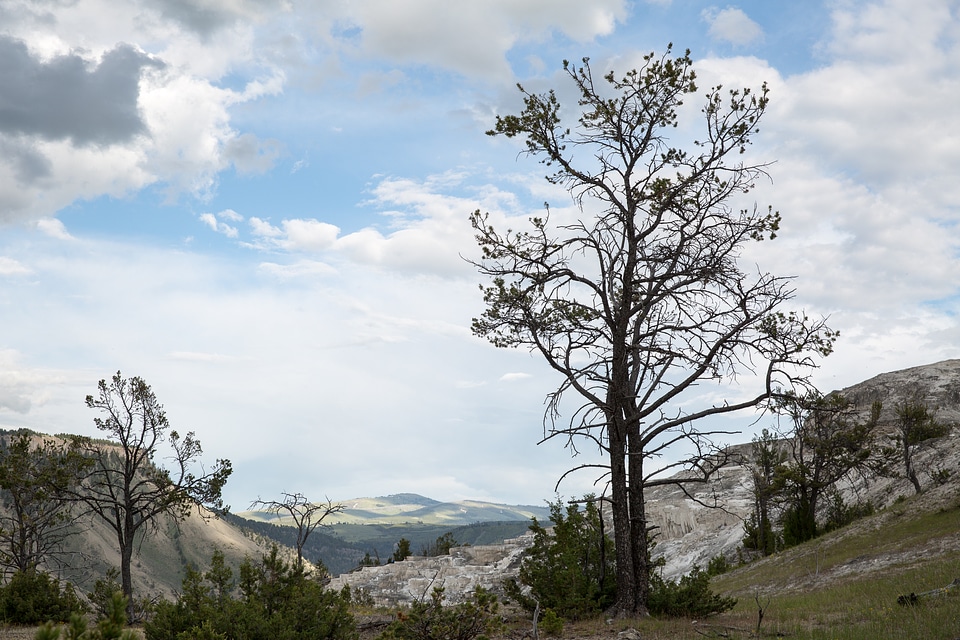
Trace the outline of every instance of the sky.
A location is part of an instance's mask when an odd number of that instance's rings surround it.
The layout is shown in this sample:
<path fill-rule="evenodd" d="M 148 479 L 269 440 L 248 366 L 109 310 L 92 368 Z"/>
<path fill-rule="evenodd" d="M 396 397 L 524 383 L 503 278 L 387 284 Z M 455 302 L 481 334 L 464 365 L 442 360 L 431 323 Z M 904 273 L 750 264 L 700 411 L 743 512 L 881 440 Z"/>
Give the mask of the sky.
<path fill-rule="evenodd" d="M 485 136 L 498 114 L 517 113 L 522 105 L 516 85 L 570 97 L 561 62 L 589 57 L 595 71 L 628 71 L 648 52 L 690 48 L 702 86 L 769 86 L 771 102 L 751 154 L 774 165 L 749 198 L 784 216 L 778 239 L 749 249 L 743 259 L 778 275 L 796 276 L 792 307 L 828 319 L 841 336 L 813 379 L 826 392 L 890 371 L 960 357 L 960 242 L 960 2 L 953 0 L 837 0 L 719 4 L 694 0 L 355 0 L 0 0 L 0 427 L 97 435 L 85 396 L 118 370 L 151 383 L 175 430 L 197 432 L 207 462 L 228 457 L 235 468 L 224 495 L 235 511 L 288 491 L 333 500 L 413 491 L 440 500 L 472 499 L 542 505 L 565 470 L 596 458 L 586 449 L 575 459 L 560 441 L 543 443 L 543 399 L 560 382 L 541 360 L 524 351 L 498 349 L 470 333 L 470 323 L 483 309 L 469 214 L 478 209 L 514 228 L 543 207 L 571 208 L 570 197 L 543 181 L 543 168 L 513 140 Z M 592 488 L 593 476 L 579 473 L 559 485 L 561 495 L 578 495 Z"/>

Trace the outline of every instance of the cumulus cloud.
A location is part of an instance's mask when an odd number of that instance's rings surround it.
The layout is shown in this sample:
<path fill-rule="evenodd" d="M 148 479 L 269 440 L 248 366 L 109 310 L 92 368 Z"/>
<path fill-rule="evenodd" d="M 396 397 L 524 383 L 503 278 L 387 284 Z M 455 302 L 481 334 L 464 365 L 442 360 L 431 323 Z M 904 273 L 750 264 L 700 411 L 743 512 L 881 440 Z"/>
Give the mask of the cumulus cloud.
<path fill-rule="evenodd" d="M 360 29 L 360 46 L 367 55 L 385 57 L 406 63 L 427 64 L 478 77 L 510 77 L 510 70 L 504 55 L 519 42 L 537 39 L 555 31 L 582 43 L 610 33 L 618 21 L 626 18 L 626 3 L 622 0 L 603 0 L 587 3 L 576 0 L 533 0 L 520 3 L 509 0 L 484 0 L 468 3 L 452 3 L 441 0 L 417 0 L 401 3 L 385 0 L 373 0 L 368 2 L 348 4 L 344 18 Z"/>
<path fill-rule="evenodd" d="M 48 396 L 50 386 L 58 382 L 58 375 L 25 366 L 20 352 L 10 349 L 2 349 L 0 353 L 0 424 L 3 420 L 3 413 L 12 412 L 21 416 L 28 414 L 35 406 L 44 402 Z M 7 422 L 8 427 L 15 426 Z"/>
<path fill-rule="evenodd" d="M 336 225 L 314 218 L 283 219 L 278 224 L 253 216 L 248 219 L 251 241 L 241 241 L 246 247 L 262 250 L 328 255 L 331 259 L 409 273 L 429 274 L 457 278 L 472 272 L 473 267 L 462 258 L 474 243 L 470 226 L 465 213 L 480 206 L 499 210 L 514 197 L 488 185 L 469 196 L 448 194 L 463 188 L 467 175 L 459 171 L 429 176 L 422 181 L 389 177 L 383 178 L 371 188 L 371 197 L 363 204 L 373 208 L 386 223 L 382 226 L 368 226 L 346 234 Z"/>
<path fill-rule="evenodd" d="M 215 31 L 229 26 L 244 18 L 254 18 L 263 11 L 281 11 L 286 3 L 261 0 L 254 2 L 247 0 L 154 0 L 153 6 L 165 18 L 173 21 L 203 36 L 208 36 Z"/>
<path fill-rule="evenodd" d="M 60 240 L 72 240 L 73 238 L 69 233 L 61 220 L 54 218 L 44 218 L 37 221 L 36 225 L 38 230 L 42 233 L 52 238 Z"/>
<path fill-rule="evenodd" d="M 52 172 L 52 162 L 20 136 L 12 137 L 6 137 L 0 136 L 0 153 L 6 160 L 5 164 L 9 167 L 10 176 L 16 183 L 25 184 L 34 184 L 41 180 L 49 177 Z"/>
<path fill-rule="evenodd" d="M 31 273 L 31 270 L 17 260 L 4 256 L 0 256 L 0 276 L 16 276 L 27 275 Z"/>
<path fill-rule="evenodd" d="M 227 140 L 224 145 L 224 158 L 233 164 L 237 171 L 242 174 L 249 173 L 264 173 L 273 167 L 281 152 L 282 144 L 275 140 L 260 141 L 254 134 L 247 133 Z"/>
<path fill-rule="evenodd" d="M 231 209 L 227 209 L 216 214 L 210 213 L 204 213 L 199 216 L 200 221 L 214 231 L 222 234 L 230 238 L 237 238 L 239 233 L 237 228 L 221 220 L 225 219 L 234 222 L 240 222 L 244 218 Z"/>
<path fill-rule="evenodd" d="M 587 4 L 573 0 L 523 2 L 488 0 L 468 5 L 426 0 L 399 4 L 385 0 L 325 6 L 322 10 L 284 0 L 175 0 L 141 1 L 78 0 L 44 12 L 26 1 L 4 6 L 4 33 L 0 38 L 0 83 L 8 89 L 0 99 L 0 213 L 4 221 L 52 215 L 75 201 L 105 196 L 126 197 L 154 184 L 172 201 L 185 193 L 204 200 L 216 193 L 219 173 L 232 167 L 240 174 L 261 173 L 272 169 L 285 151 L 278 141 L 233 126 L 234 107 L 283 92 L 288 72 L 322 69 L 341 74 L 347 61 L 386 62 L 391 68 L 367 69 L 353 83 L 355 91 L 367 91 L 366 77 L 382 90 L 407 77 L 404 66 L 429 65 L 474 77 L 505 79 L 513 76 L 506 57 L 515 46 L 558 34 L 582 43 L 610 33 L 629 14 L 626 0 L 604 0 Z"/>
<path fill-rule="evenodd" d="M 721 10 L 715 7 L 711 7 L 702 11 L 701 16 L 709 25 L 709 34 L 711 38 L 738 46 L 745 46 L 763 39 L 763 31 L 759 24 L 750 19 L 741 9 L 733 7 L 727 7 Z"/>
<path fill-rule="evenodd" d="M 0 83 L 4 88 L 0 104 L 0 133 L 36 136 L 50 140 L 68 139 L 79 145 L 121 143 L 146 132 L 138 107 L 140 74 L 144 67 L 160 67 L 162 63 L 142 53 L 132 46 L 123 44 L 105 53 L 95 65 L 77 54 L 61 55 L 45 62 L 33 56 L 23 41 L 0 34 Z"/>
<path fill-rule="evenodd" d="M 282 91 L 284 76 L 277 66 L 262 62 L 253 48 L 254 23 L 286 6 L 285 2 L 252 2 L 248 0 L 165 0 L 160 2 L 80 0 L 59 5 L 55 11 L 40 11 L 28 3 L 13 3 L 0 38 L 0 83 L 5 89 L 0 99 L 0 220 L 5 221 L 50 216 L 76 200 L 126 196 L 158 182 L 171 201 L 185 192 L 202 199 L 216 190 L 219 172 L 232 167 L 240 174 L 261 173 L 271 168 L 283 152 L 279 142 L 231 127 L 231 108 Z M 232 72 L 238 80 L 221 87 L 223 76 Z"/>
<path fill-rule="evenodd" d="M 333 246 L 340 231 L 338 226 L 312 219 L 291 219 L 282 221 L 285 238 L 284 247 L 293 251 L 308 251 L 313 252 L 322 251 Z"/>

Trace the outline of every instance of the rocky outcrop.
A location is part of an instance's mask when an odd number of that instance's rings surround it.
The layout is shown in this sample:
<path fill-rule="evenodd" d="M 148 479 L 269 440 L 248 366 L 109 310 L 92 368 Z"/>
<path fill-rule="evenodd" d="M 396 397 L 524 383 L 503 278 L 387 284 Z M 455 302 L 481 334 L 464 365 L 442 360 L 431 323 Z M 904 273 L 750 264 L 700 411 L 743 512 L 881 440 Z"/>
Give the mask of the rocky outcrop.
<path fill-rule="evenodd" d="M 516 575 L 523 551 L 533 543 L 532 534 L 519 538 L 509 539 L 498 545 L 481 545 L 452 548 L 449 555 L 433 557 L 410 556 L 406 560 L 385 565 L 369 567 L 333 578 L 329 586 L 336 590 L 348 585 L 352 591 L 364 591 L 378 606 L 390 606 L 408 604 L 428 597 L 435 587 L 444 587 L 445 602 L 455 604 L 463 601 L 477 586 L 502 594 L 502 584 L 505 578 Z"/>
<path fill-rule="evenodd" d="M 752 510 L 752 489 L 749 468 L 741 463 L 749 458 L 751 447 L 745 444 L 732 447 L 731 463 L 723 467 L 715 481 L 705 485 L 688 485 L 689 496 L 676 487 L 659 487 L 646 493 L 647 517 L 658 533 L 654 557 L 663 559 L 662 575 L 675 579 L 691 570 L 695 564 L 703 567 L 718 554 L 736 560 L 744 533 L 743 524 Z M 532 543 L 532 535 L 498 545 L 457 548 L 448 556 L 436 558 L 409 558 L 403 562 L 371 568 L 334 578 L 333 586 L 350 585 L 352 589 L 363 589 L 380 605 L 407 604 L 430 593 L 433 586 L 444 586 L 447 602 L 458 602 L 477 585 L 498 591 L 504 579 L 516 575 L 522 551 Z M 960 360 L 949 361 L 883 374 L 839 392 L 856 402 L 866 416 L 874 400 L 883 402 L 880 427 L 892 433 L 895 420 L 895 404 L 919 396 L 936 414 L 938 420 L 952 424 L 960 424 Z M 916 467 L 925 471 L 924 484 L 933 484 L 935 475 L 960 483 L 960 430 L 954 429 L 951 434 L 919 448 L 916 457 Z M 841 488 L 846 501 L 867 500 L 878 508 L 889 506 L 901 496 L 912 494 L 913 488 L 904 477 L 853 479 Z M 720 504 L 723 508 L 708 508 L 712 504 Z"/>

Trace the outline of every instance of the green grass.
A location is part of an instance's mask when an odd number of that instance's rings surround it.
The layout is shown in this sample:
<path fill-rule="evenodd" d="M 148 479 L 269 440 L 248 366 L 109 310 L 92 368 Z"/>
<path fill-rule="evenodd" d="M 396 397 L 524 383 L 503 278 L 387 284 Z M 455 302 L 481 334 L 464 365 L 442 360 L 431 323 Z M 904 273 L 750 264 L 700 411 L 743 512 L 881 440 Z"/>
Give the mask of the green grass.
<path fill-rule="evenodd" d="M 960 640 L 960 586 L 941 595 L 925 597 L 915 606 L 898 605 L 898 596 L 943 588 L 960 576 L 960 502 L 954 494 L 933 511 L 920 511 L 914 498 L 906 500 L 843 529 L 714 578 L 710 584 L 714 591 L 738 598 L 737 607 L 726 613 L 697 621 L 685 619 L 589 620 L 566 626 L 563 637 L 614 637 L 622 629 L 635 628 L 645 640 L 698 640 L 705 638 L 749 639 L 754 638 L 788 638 L 792 640 Z M 764 617 L 757 636 L 758 602 L 764 606 Z"/>
<path fill-rule="evenodd" d="M 960 588 L 943 595 L 925 598 L 916 606 L 901 606 L 897 601 L 899 596 L 942 588 L 960 576 L 960 550 L 955 549 L 960 531 L 960 511 L 955 500 L 934 512 L 916 512 L 908 501 L 889 508 L 874 516 L 810 542 L 715 578 L 711 585 L 716 591 L 739 598 L 736 609 L 722 617 L 723 624 L 740 629 L 756 630 L 758 601 L 766 608 L 760 636 L 767 637 L 782 635 L 803 640 L 860 640 L 960 638 Z"/>

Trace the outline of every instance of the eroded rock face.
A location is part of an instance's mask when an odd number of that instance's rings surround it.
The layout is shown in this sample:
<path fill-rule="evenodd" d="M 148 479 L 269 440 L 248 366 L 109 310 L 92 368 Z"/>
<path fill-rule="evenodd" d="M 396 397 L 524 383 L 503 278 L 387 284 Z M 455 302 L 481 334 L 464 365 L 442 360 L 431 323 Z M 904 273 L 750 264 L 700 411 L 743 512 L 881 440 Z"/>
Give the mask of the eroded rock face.
<path fill-rule="evenodd" d="M 502 581 L 511 576 L 516 576 L 523 551 L 533 543 L 533 534 L 507 540 L 498 545 L 481 545 L 452 548 L 449 555 L 434 557 L 409 556 L 405 561 L 374 567 L 365 567 L 359 571 L 339 575 L 328 586 L 337 590 L 348 584 L 352 591 L 362 590 L 372 598 L 375 604 L 382 606 L 404 605 L 429 597 L 434 587 L 444 587 L 445 603 L 456 604 L 463 601 L 478 586 L 502 595 Z"/>
<path fill-rule="evenodd" d="M 687 485 L 694 499 L 690 499 L 677 487 L 659 487 L 646 493 L 647 518 L 659 528 L 654 557 L 664 559 L 663 576 L 672 580 L 687 573 L 696 565 L 705 568 L 712 557 L 723 555 L 735 562 L 744 534 L 743 522 L 749 517 L 753 503 L 750 471 L 745 465 L 734 462 L 722 468 L 716 481 L 706 485 Z M 532 534 L 496 545 L 455 548 L 450 555 L 436 558 L 410 557 L 406 561 L 338 576 L 331 585 L 337 589 L 348 583 L 353 589 L 363 589 L 380 605 L 408 604 L 429 594 L 434 586 L 444 586 L 447 602 L 459 603 L 478 585 L 499 593 L 504 579 L 516 576 L 522 552 L 533 543 Z M 895 419 L 895 404 L 918 394 L 944 423 L 960 424 L 960 359 L 880 375 L 839 392 L 857 402 L 866 417 L 874 400 L 882 401 L 881 428 L 892 431 Z M 938 473 L 955 485 L 960 481 L 960 429 L 955 428 L 952 433 L 918 448 L 915 459 L 917 468 L 923 470 L 921 481 L 926 486 L 933 485 L 933 474 Z M 889 507 L 900 495 L 913 495 L 912 485 L 903 477 L 854 480 L 841 487 L 845 501 L 868 500 L 877 508 Z M 751 445 L 746 444 L 733 447 L 741 458 L 750 457 Z M 724 507 L 719 509 L 703 506 L 717 502 Z"/>

